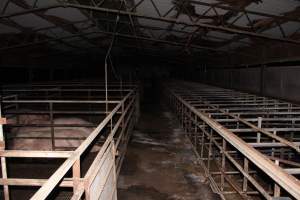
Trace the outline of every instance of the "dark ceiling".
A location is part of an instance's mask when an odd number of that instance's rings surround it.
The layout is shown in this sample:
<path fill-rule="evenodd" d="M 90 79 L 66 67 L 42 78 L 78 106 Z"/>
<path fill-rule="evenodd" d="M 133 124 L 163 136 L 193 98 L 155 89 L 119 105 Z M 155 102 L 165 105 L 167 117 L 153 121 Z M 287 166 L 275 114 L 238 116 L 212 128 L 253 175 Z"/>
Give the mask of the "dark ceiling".
<path fill-rule="evenodd" d="M 1 0 L 0 5 L 0 46 L 1 55 L 23 55 L 35 59 L 56 56 L 68 57 L 80 54 L 89 55 L 104 55 L 113 38 L 115 39 L 112 52 L 114 56 L 138 58 L 148 57 L 177 62 L 207 61 L 212 62 L 218 58 L 237 57 L 245 57 L 251 59 L 257 59 L 256 51 L 267 46 L 280 45 L 290 45 L 294 48 L 299 50 L 300 42 L 300 1 L 292 0 L 170 0 L 54 0 Z"/>

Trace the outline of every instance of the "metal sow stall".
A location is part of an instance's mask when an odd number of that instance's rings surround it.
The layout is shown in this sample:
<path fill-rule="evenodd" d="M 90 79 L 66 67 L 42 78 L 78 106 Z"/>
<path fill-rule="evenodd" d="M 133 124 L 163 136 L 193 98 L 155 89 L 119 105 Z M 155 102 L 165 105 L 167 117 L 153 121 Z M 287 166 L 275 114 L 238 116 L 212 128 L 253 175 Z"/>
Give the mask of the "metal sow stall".
<path fill-rule="evenodd" d="M 213 190 L 221 195 L 223 199 L 231 199 L 235 198 L 240 199 L 300 199 L 300 187 L 299 176 L 300 172 L 299 155 L 300 150 L 299 125 L 299 105 L 283 101 L 241 92 L 190 82 L 174 82 L 165 85 L 165 94 L 169 104 L 173 107 L 176 114 L 191 143 L 200 163 L 209 179 Z"/>
<path fill-rule="evenodd" d="M 71 84 L 53 88 L 52 85 L 35 86 L 23 88 L 10 87 L 3 90 L 1 101 L 1 109 L 2 115 L 0 128 L 1 152 L 0 150 L 2 176 L 0 183 L 3 187 L 2 194 L 2 199 L 80 199 L 117 199 L 116 182 L 125 154 L 129 138 L 134 125 L 137 121 L 139 113 L 139 100 L 138 87 L 134 85 L 127 85 L 120 89 L 108 87 L 108 91 L 103 89 L 103 85 L 88 84 L 81 88 L 77 85 Z M 84 137 L 73 137 L 61 134 L 60 129 L 69 130 L 92 130 Z M 70 119 L 79 118 L 88 123 L 79 124 L 67 122 L 56 123 L 57 119 L 63 118 Z M 15 143 L 20 141 L 26 145 L 23 149 L 12 148 Z M 28 121 L 33 116 L 41 116 L 47 120 Z M 38 144 L 48 144 L 50 149 L 39 149 Z M 61 146 L 57 144 L 73 144 L 70 146 Z M 15 188 L 26 188 L 25 192 Z M 18 130 L 17 134 L 13 134 L 13 130 Z M 41 129 L 43 134 L 33 134 L 41 133 Z"/>

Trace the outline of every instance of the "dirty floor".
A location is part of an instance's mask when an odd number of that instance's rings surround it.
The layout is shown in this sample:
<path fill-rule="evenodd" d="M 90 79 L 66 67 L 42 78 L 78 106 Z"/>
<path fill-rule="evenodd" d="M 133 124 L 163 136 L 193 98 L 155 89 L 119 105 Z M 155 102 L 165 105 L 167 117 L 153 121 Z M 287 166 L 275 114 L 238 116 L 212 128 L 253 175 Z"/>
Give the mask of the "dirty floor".
<path fill-rule="evenodd" d="M 121 171 L 118 182 L 118 199 L 121 200 L 217 200 L 221 198 L 211 190 L 209 185 L 200 166 L 196 164 L 196 159 L 191 146 L 186 138 L 175 117 L 166 107 L 159 104 L 151 104 L 143 107 L 139 123 L 133 133 Z"/>

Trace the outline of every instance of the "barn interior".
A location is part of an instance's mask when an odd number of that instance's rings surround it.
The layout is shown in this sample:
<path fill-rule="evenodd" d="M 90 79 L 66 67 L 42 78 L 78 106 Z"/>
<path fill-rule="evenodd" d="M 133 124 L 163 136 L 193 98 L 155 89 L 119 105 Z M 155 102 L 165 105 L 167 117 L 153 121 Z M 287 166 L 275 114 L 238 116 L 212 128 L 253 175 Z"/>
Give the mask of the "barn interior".
<path fill-rule="evenodd" d="M 88 0 L 0 0 L 0 156 L 1 160 L 0 187 L 0 200 L 42 200 L 46 199 L 69 200 L 217 200 L 246 199 L 289 200 L 300 199 L 300 67 L 300 0 Z"/>

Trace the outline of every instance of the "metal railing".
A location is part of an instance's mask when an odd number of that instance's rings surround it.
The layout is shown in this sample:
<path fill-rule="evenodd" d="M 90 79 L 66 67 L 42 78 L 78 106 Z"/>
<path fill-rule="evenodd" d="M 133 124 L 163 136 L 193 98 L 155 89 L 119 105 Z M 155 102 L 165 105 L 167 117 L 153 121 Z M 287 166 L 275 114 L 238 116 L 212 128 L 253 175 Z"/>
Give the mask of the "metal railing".
<path fill-rule="evenodd" d="M 33 195 L 31 199 L 46 199 L 56 188 L 65 187 L 73 188 L 72 200 L 81 199 L 84 195 L 86 199 L 116 199 L 116 181 L 126 150 L 131 131 L 139 115 L 139 96 L 137 87 L 124 92 L 124 97 L 120 100 L 107 101 L 91 100 L 27 100 L 6 98 L 2 97 L 2 105 L 8 106 L 6 110 L 8 115 L 35 114 L 49 114 L 51 120 L 55 114 L 68 114 L 72 115 L 79 114 L 99 114 L 104 115 L 104 118 L 81 144 L 75 151 L 33 151 L 11 150 L 5 149 L 2 123 L 1 126 L 1 148 L 0 152 L 2 171 L 3 176 L 0 180 L 0 184 L 4 186 L 4 199 L 8 200 L 10 196 L 9 191 L 9 186 L 26 186 L 24 187 L 40 186 L 39 190 Z M 40 158 L 45 159 L 56 158 L 65 160 L 49 179 L 35 179 L 13 178 L 7 177 L 6 168 L 6 158 Z M 91 110 L 86 112 L 75 110 L 57 110 L 53 109 L 53 105 L 58 104 L 62 105 L 79 104 L 107 104 L 113 105 L 110 110 L 104 112 L 100 110 L 105 107 L 100 107 L 98 111 Z M 107 133 L 99 151 L 85 174 L 82 173 L 81 166 L 81 157 L 95 145 L 95 141 L 105 133 Z M 43 111 L 18 111 L 15 105 L 19 106 L 22 104 L 46 104 L 48 109 Z M 57 125 L 50 123 L 41 126 L 50 127 L 52 131 Z M 42 124 L 16 124 L 19 126 L 37 126 Z M 67 173 L 71 171 L 72 176 L 68 178 Z M 53 133 L 50 140 L 55 140 Z M 16 111 L 12 113 L 11 109 Z"/>
<path fill-rule="evenodd" d="M 240 198 L 250 199 L 254 196 L 269 200 L 284 197 L 292 199 L 300 199 L 300 183 L 297 177 L 300 173 L 299 152 L 299 144 L 300 139 L 297 133 L 299 129 L 299 106 L 285 102 L 230 90 L 195 83 L 181 82 L 173 82 L 165 85 L 165 94 L 169 103 L 174 109 L 188 137 L 193 145 L 194 150 L 211 183 L 213 189 L 222 196 L 223 199 L 230 199 L 236 195 Z"/>

